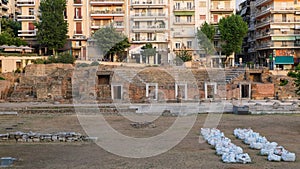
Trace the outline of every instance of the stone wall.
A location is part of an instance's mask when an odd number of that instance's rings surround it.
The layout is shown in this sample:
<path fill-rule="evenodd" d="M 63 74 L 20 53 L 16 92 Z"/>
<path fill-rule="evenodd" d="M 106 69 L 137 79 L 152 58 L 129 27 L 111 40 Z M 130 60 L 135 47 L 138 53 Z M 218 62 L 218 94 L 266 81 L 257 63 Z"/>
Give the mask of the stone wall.
<path fill-rule="evenodd" d="M 267 84 L 258 83 L 256 84 L 252 84 L 251 86 L 252 94 L 252 98 L 255 99 L 261 99 L 270 98 L 274 98 L 275 91 L 274 88 L 274 84 L 271 83 Z"/>

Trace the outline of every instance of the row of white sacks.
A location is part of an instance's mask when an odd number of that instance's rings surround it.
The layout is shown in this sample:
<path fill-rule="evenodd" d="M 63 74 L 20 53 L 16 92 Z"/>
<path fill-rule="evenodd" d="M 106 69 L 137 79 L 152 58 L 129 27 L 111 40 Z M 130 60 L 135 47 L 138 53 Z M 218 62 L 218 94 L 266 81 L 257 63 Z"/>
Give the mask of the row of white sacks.
<path fill-rule="evenodd" d="M 208 128 L 201 128 L 200 134 L 201 132 L 201 134 L 208 143 L 209 144 L 215 147 L 217 156 L 218 155 L 222 155 L 222 161 L 226 163 L 243 163 L 243 164 L 252 162 L 250 157 L 247 153 L 243 153 L 243 149 L 240 147 L 232 143 L 230 139 L 224 136 L 224 133 L 217 129 L 213 128 L 212 129 Z"/>
<path fill-rule="evenodd" d="M 266 137 L 261 136 L 259 133 L 255 132 L 251 129 L 246 129 L 236 128 L 234 131 L 234 135 L 239 139 L 243 140 L 244 143 L 250 145 L 250 148 L 260 150 L 260 154 L 263 155 L 267 155 L 269 161 L 295 161 L 296 157 L 295 153 L 292 153 L 286 150 L 283 146 L 279 146 L 276 142 L 269 142 L 266 138 Z"/>

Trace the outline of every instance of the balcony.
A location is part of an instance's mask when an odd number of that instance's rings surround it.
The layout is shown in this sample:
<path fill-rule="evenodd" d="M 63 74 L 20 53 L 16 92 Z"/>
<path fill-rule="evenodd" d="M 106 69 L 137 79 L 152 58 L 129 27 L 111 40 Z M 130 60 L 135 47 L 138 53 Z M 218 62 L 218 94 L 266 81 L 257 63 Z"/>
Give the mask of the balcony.
<path fill-rule="evenodd" d="M 131 18 L 134 20 L 155 20 L 166 19 L 166 14 L 164 13 L 137 13 L 133 15 L 131 15 Z"/>
<path fill-rule="evenodd" d="M 93 23 L 91 26 L 91 29 L 93 29 L 97 30 L 101 28 L 108 27 L 106 26 L 110 25 L 110 23 L 106 24 L 102 25 L 104 24 L 100 25 L 102 24 L 97 24 Z M 124 25 L 114 25 L 114 28 L 119 29 L 124 29 Z"/>
<path fill-rule="evenodd" d="M 256 34 L 255 39 L 256 37 L 256 40 L 260 39 L 269 38 L 270 36 L 270 32 L 263 32 L 265 33 L 260 33 Z"/>
<path fill-rule="evenodd" d="M 174 6 L 173 9 L 173 11 L 195 11 L 195 7 L 194 6 L 192 7 L 180 7 Z"/>
<path fill-rule="evenodd" d="M 264 27 L 270 25 L 270 23 L 271 19 L 269 19 L 262 21 L 258 22 L 255 26 L 256 29 Z"/>
<path fill-rule="evenodd" d="M 256 16 L 256 18 L 266 15 L 271 13 L 271 10 L 274 8 L 270 7 L 269 8 L 259 11 L 257 11 Z"/>
<path fill-rule="evenodd" d="M 173 35 L 174 38 L 195 38 L 195 34 L 190 34 L 179 32 L 174 32 Z"/>
<path fill-rule="evenodd" d="M 165 8 L 163 7 L 167 5 L 166 2 L 167 1 L 161 0 L 139 0 L 141 1 L 137 0 L 132 0 L 131 3 L 132 8 Z"/>
<path fill-rule="evenodd" d="M 97 10 L 95 11 L 91 11 L 91 16 L 94 17 L 100 17 L 98 16 L 103 17 L 107 17 L 120 16 L 124 16 L 124 13 L 126 12 L 122 11 L 115 11 L 105 10 L 99 11 L 101 10 Z"/>
<path fill-rule="evenodd" d="M 173 22 L 174 25 L 193 25 L 196 23 L 193 21 L 189 22 L 185 21 L 182 21 L 178 22 Z"/>
<path fill-rule="evenodd" d="M 235 9 L 229 6 L 221 6 L 223 7 L 217 6 L 212 6 L 210 10 L 212 12 L 218 12 L 216 13 L 223 12 L 233 12 L 234 10 Z"/>
<path fill-rule="evenodd" d="M 256 7 L 260 6 L 266 3 L 273 1 L 274 0 L 257 0 L 255 4 Z"/>
<path fill-rule="evenodd" d="M 102 5 L 122 5 L 124 4 L 124 0 L 90 0 L 90 4 L 93 5 L 99 5 L 97 6 Z"/>
<path fill-rule="evenodd" d="M 74 21 L 78 21 L 82 20 L 82 16 L 74 16 Z"/>
<path fill-rule="evenodd" d="M 31 37 L 36 36 L 36 30 L 18 30 L 18 37 Z"/>
<path fill-rule="evenodd" d="M 141 38 L 135 39 L 137 38 L 132 38 L 132 40 L 130 40 L 134 43 L 149 43 L 147 42 L 154 43 L 166 43 L 168 42 L 168 38 L 161 37 L 159 38 L 154 37 L 152 38 Z"/>
<path fill-rule="evenodd" d="M 132 28 L 133 32 L 163 32 L 167 30 L 165 25 L 163 25 L 157 26 L 153 25 L 151 26 L 133 26 Z"/>
<path fill-rule="evenodd" d="M 17 21 L 31 21 L 35 20 L 35 16 L 33 15 L 18 15 L 17 17 Z"/>
<path fill-rule="evenodd" d="M 35 6 L 35 0 L 17 0 L 17 5 L 18 7 L 25 6 Z"/>
<path fill-rule="evenodd" d="M 81 6 L 82 4 L 82 0 L 74 0 L 74 4 L 72 5 L 77 6 Z"/>

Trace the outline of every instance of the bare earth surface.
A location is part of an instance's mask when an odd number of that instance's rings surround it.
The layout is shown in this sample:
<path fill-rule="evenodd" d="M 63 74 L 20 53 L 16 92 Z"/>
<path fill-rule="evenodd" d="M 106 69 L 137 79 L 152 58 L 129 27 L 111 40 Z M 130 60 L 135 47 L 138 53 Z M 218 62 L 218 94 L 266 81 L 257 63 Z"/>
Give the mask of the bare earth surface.
<path fill-rule="evenodd" d="M 221 162 L 221 157 L 216 155 L 214 150 L 206 143 L 199 143 L 199 130 L 203 125 L 207 115 L 198 115 L 197 120 L 192 129 L 182 142 L 169 151 L 158 156 L 140 159 L 125 158 L 110 153 L 93 143 L 28 143 L 0 142 L 0 157 L 5 157 L 9 156 L 20 159 L 15 164 L 13 168 L 60 168 L 102 168 L 131 168 L 153 168 L 172 169 L 176 168 L 181 169 L 187 168 L 208 169 L 300 169 L 300 114 L 288 115 L 240 115 L 224 114 L 221 119 L 218 128 L 237 145 L 243 147 L 244 151 L 248 153 L 252 159 L 252 164 L 226 164 Z M 17 116 L 0 116 L 0 133 L 5 133 L 13 131 L 29 131 L 49 133 L 63 131 L 75 131 L 84 134 L 84 131 L 78 121 L 76 114 L 72 113 L 70 114 L 21 114 Z M 234 129 L 239 127 L 242 128 L 247 128 L 251 127 L 254 131 L 258 132 L 269 140 L 274 141 L 283 146 L 288 150 L 297 154 L 296 162 L 271 162 L 267 161 L 267 157 L 258 155 L 259 150 L 252 150 L 240 140 L 235 139 L 232 133 Z M 105 118 L 115 129 L 124 134 L 137 137 L 146 137 L 153 136 L 167 129 L 174 121 L 177 117 L 161 117 L 154 122 L 156 126 L 155 128 L 147 128 L 137 129 L 130 126 L 130 121 L 121 116 L 113 115 L 106 115 Z M 6 128 L 14 126 L 12 130 L 6 130 Z"/>

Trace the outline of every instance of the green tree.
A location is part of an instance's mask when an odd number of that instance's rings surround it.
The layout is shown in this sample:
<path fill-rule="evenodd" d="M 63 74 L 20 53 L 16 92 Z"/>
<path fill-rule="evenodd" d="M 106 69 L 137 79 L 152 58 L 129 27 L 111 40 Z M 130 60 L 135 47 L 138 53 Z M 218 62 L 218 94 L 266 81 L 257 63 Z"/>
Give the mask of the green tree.
<path fill-rule="evenodd" d="M 206 22 L 204 22 L 199 30 L 199 27 L 197 30 L 197 36 L 198 42 L 201 48 L 204 49 L 206 55 L 207 54 L 213 54 L 214 50 L 213 41 L 215 34 L 216 31 L 214 26 L 209 24 Z"/>
<path fill-rule="evenodd" d="M 143 62 L 148 63 L 149 63 L 149 57 L 151 56 L 155 56 L 157 52 L 155 47 L 154 49 L 153 46 L 151 43 L 146 43 L 145 45 L 141 47 L 142 51 L 141 49 L 141 55 Z"/>
<path fill-rule="evenodd" d="M 128 39 L 124 34 L 117 32 L 113 25 L 109 25 L 109 26 L 101 28 L 94 33 L 93 36 L 93 37 L 96 41 L 96 43 L 100 49 L 104 56 L 104 58 L 109 59 L 107 60 L 113 61 L 113 57 L 116 53 L 117 55 L 125 51 L 126 48 L 130 47 L 130 45 Z"/>
<path fill-rule="evenodd" d="M 184 49 L 176 52 L 176 57 L 175 62 L 176 60 L 176 65 L 181 65 L 185 62 L 193 60 L 192 59 L 192 55 L 188 50 Z"/>
<path fill-rule="evenodd" d="M 12 19 L 6 18 L 2 18 L 1 21 L 1 32 L 6 32 L 10 34 L 14 37 L 17 37 L 18 35 L 18 30 L 22 29 L 21 28 L 21 26 L 19 22 L 15 21 Z"/>
<path fill-rule="evenodd" d="M 23 45 L 27 45 L 27 43 L 18 37 L 12 37 L 14 36 L 9 33 L 5 31 L 3 32 L 1 32 L 0 37 L 0 45 L 13 45 L 18 46 Z"/>
<path fill-rule="evenodd" d="M 63 10 L 64 11 L 66 7 L 66 0 L 41 0 L 40 4 L 39 9 L 41 13 L 39 16 L 40 21 L 35 23 L 35 27 L 36 26 L 38 30 L 37 35 L 37 39 L 40 44 L 42 44 L 42 46 L 47 47 L 51 50 L 53 50 L 53 54 L 56 55 L 58 49 L 63 47 L 67 41 L 68 25 L 67 21 L 64 20 Z"/>
<path fill-rule="evenodd" d="M 246 35 L 248 30 L 248 26 L 246 22 L 244 22 L 241 16 L 233 14 L 232 16 L 222 18 L 219 22 L 219 24 L 218 24 L 221 36 L 222 46 L 222 52 L 227 56 L 231 55 L 233 52 L 238 53 L 241 51 L 241 47 L 242 45 L 243 39 Z"/>

